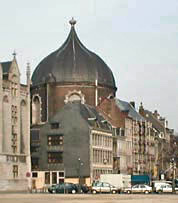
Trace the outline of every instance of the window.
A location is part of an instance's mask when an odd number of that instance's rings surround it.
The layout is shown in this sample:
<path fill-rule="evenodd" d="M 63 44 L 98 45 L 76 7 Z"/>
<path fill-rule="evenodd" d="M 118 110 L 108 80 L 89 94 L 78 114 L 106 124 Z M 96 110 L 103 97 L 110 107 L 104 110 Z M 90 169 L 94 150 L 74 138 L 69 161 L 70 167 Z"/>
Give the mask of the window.
<path fill-rule="evenodd" d="M 76 101 L 81 101 L 81 96 L 77 94 L 71 94 L 69 98 L 69 101 L 73 102 Z"/>
<path fill-rule="evenodd" d="M 39 130 L 31 130 L 31 142 L 34 143 L 39 143 L 40 139 Z"/>
<path fill-rule="evenodd" d="M 64 177 L 64 172 L 59 172 L 59 177 Z"/>
<path fill-rule="evenodd" d="M 38 177 L 38 173 L 37 172 L 33 172 L 32 175 L 33 178 L 37 178 Z"/>
<path fill-rule="evenodd" d="M 38 152 L 39 152 L 39 146 L 31 146 L 31 153 Z"/>
<path fill-rule="evenodd" d="M 103 187 L 110 187 L 110 184 L 108 183 L 103 183 Z"/>
<path fill-rule="evenodd" d="M 58 129 L 60 125 L 58 122 L 54 122 L 56 123 L 51 123 L 51 129 Z"/>
<path fill-rule="evenodd" d="M 17 178 L 18 176 L 18 165 L 13 165 L 13 178 Z"/>
<path fill-rule="evenodd" d="M 41 122 L 41 98 L 39 96 L 35 95 L 32 100 L 32 124 L 37 124 Z"/>
<path fill-rule="evenodd" d="M 63 152 L 49 152 L 48 155 L 48 162 L 49 164 L 56 163 L 63 163 Z"/>
<path fill-rule="evenodd" d="M 57 184 L 57 172 L 52 172 L 52 184 Z"/>
<path fill-rule="evenodd" d="M 50 172 L 45 172 L 45 184 L 50 184 Z"/>
<path fill-rule="evenodd" d="M 63 145 L 63 135 L 61 134 L 57 135 L 49 135 L 48 138 L 48 146 L 54 146 Z"/>
<path fill-rule="evenodd" d="M 32 169 L 34 170 L 35 169 L 39 169 L 39 159 L 35 157 L 36 158 L 32 157 Z"/>

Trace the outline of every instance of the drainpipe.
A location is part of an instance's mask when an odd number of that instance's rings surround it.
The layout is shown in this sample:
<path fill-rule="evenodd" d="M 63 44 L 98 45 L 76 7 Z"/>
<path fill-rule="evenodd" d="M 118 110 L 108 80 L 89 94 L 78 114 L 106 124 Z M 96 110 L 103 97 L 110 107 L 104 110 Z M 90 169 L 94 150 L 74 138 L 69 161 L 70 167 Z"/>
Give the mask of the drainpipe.
<path fill-rule="evenodd" d="M 95 106 L 99 105 L 98 104 L 98 89 L 97 88 L 98 84 L 98 80 L 96 78 L 95 83 Z"/>

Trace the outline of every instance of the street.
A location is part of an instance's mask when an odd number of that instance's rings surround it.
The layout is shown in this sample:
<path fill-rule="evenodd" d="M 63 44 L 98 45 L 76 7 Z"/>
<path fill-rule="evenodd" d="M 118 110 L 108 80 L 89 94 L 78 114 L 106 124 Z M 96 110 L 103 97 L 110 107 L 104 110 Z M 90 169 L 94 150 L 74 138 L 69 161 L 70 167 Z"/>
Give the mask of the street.
<path fill-rule="evenodd" d="M 89 194 L 38 194 L 11 194 L 7 193 L 9 194 L 0 194 L 0 203 L 70 203 L 78 203 L 82 202 L 91 203 L 89 202 L 98 203 L 149 203 L 178 203 L 178 196 L 176 193 L 175 195 L 171 194 L 164 194 L 160 195 L 156 194 L 147 194 L 149 195 L 141 194 L 129 194 L 131 195 L 125 194 L 95 194 L 97 195 Z"/>

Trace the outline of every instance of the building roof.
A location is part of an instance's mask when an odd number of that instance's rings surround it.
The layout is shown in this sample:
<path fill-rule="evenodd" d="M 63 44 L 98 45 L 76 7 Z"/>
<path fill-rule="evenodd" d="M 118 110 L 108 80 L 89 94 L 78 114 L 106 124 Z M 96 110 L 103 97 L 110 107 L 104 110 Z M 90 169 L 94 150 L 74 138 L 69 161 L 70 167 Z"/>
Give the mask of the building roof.
<path fill-rule="evenodd" d="M 95 83 L 96 79 L 98 80 L 98 85 L 108 86 L 112 88 L 116 88 L 114 77 L 112 72 L 110 69 L 102 59 L 94 53 L 88 50 L 80 41 L 77 35 L 73 24 L 71 24 L 71 29 L 66 41 L 64 43 L 59 49 L 50 54 L 42 60 L 36 68 L 32 76 L 32 84 L 37 85 L 42 83 L 53 82 L 60 82 L 67 83 L 76 82 L 74 83 L 80 82 Z"/>
<path fill-rule="evenodd" d="M 49 122 L 57 122 L 63 118 L 69 115 L 70 122 L 76 122 L 74 123 L 80 122 L 76 119 L 76 115 L 80 115 L 88 124 L 91 127 L 96 127 L 100 128 L 104 130 L 111 130 L 111 125 L 107 122 L 106 121 L 104 117 L 97 111 L 95 107 L 87 105 L 88 104 L 80 104 L 82 103 L 75 101 L 77 102 L 70 102 L 68 103 L 51 118 Z M 78 123 L 78 126 L 81 127 L 81 123 Z"/>
<path fill-rule="evenodd" d="M 147 121 L 151 122 L 153 126 L 156 130 L 160 132 L 164 132 L 165 130 L 165 128 L 162 124 L 153 114 L 153 113 L 147 110 L 144 110 L 145 118 Z"/>
<path fill-rule="evenodd" d="M 4 73 L 8 73 L 11 65 L 12 63 L 12 61 L 6 61 L 8 62 L 3 62 L 1 63 L 2 67 L 3 74 Z"/>
<path fill-rule="evenodd" d="M 132 118 L 134 120 L 141 121 L 145 121 L 145 118 L 141 116 L 131 104 L 125 101 L 123 101 L 119 99 L 115 99 L 116 104 L 120 109 L 121 111 L 128 112 L 128 116 Z"/>

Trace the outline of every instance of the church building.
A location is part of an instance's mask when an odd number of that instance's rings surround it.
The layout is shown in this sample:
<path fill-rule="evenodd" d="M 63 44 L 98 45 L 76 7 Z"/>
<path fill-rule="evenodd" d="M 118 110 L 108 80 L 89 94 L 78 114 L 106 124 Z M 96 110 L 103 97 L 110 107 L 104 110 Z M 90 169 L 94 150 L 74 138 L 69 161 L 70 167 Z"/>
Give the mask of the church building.
<path fill-rule="evenodd" d="M 89 184 L 94 180 L 98 178 L 101 173 L 112 173 L 113 167 L 113 141 L 112 137 L 113 133 L 112 125 L 103 118 L 101 113 L 97 112 L 96 107 L 102 98 L 111 97 L 115 97 L 116 91 L 115 79 L 111 70 L 99 56 L 89 50 L 82 44 L 77 35 L 75 29 L 76 22 L 73 18 L 70 22 L 71 28 L 69 35 L 63 45 L 58 49 L 43 59 L 36 68 L 32 75 L 31 96 L 31 144 L 32 166 L 32 178 L 36 181 L 36 185 L 51 184 L 58 183 L 66 180 L 74 182 L 78 182 L 79 177 L 82 176 L 83 183 Z M 79 167 L 78 159 L 82 162 L 82 167 Z"/>
<path fill-rule="evenodd" d="M 0 191 L 27 191 L 30 186 L 30 174 L 31 170 L 30 151 L 30 70 L 28 65 L 27 70 L 27 85 L 20 84 L 20 73 L 15 54 L 12 61 L 2 62 L 0 64 Z"/>

